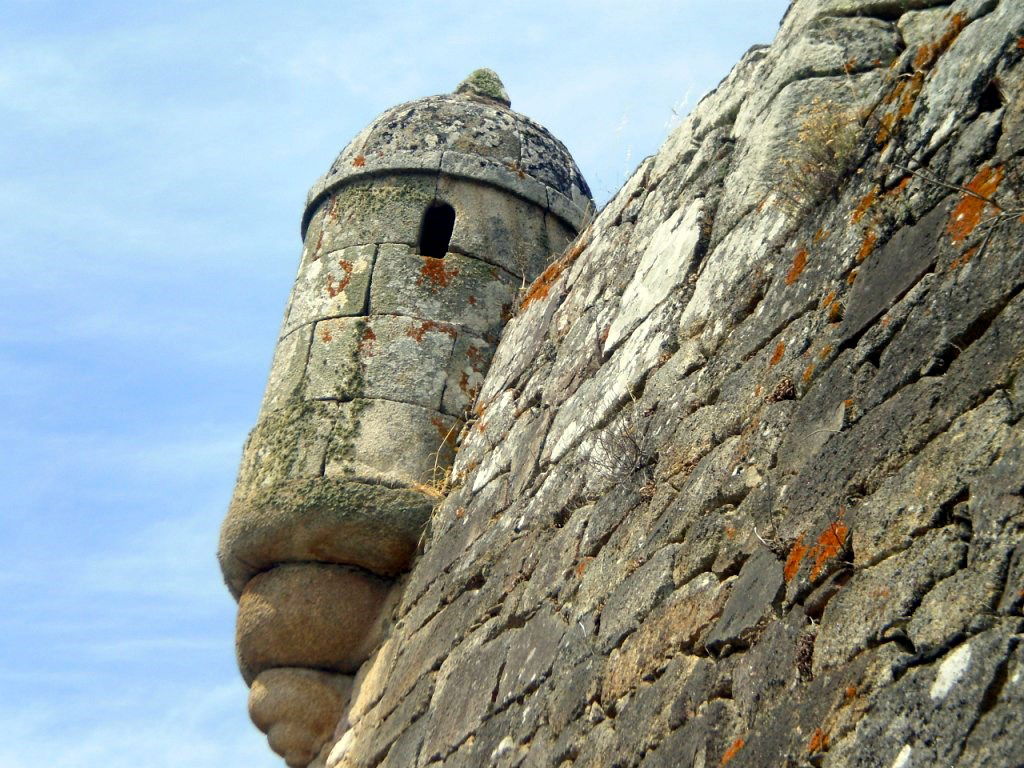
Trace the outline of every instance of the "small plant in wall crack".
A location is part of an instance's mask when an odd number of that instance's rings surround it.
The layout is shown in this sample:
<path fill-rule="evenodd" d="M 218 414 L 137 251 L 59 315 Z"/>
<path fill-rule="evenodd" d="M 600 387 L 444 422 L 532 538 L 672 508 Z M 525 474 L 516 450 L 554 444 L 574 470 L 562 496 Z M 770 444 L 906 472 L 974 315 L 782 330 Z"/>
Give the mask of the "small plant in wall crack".
<path fill-rule="evenodd" d="M 653 496 L 654 490 L 653 469 L 657 461 L 657 452 L 654 447 L 653 440 L 643 421 L 645 414 L 641 411 L 635 398 L 631 395 L 632 402 L 610 423 L 599 433 L 588 459 L 589 467 L 594 476 L 605 484 L 616 485 L 628 482 L 634 484 L 640 494 L 646 498 Z"/>
<path fill-rule="evenodd" d="M 855 111 L 834 101 L 815 98 L 811 103 L 802 107 L 795 116 L 800 125 L 780 164 L 775 194 L 784 211 L 794 216 L 813 206 L 819 201 L 833 195 L 854 164 L 863 131 L 862 124 Z"/>

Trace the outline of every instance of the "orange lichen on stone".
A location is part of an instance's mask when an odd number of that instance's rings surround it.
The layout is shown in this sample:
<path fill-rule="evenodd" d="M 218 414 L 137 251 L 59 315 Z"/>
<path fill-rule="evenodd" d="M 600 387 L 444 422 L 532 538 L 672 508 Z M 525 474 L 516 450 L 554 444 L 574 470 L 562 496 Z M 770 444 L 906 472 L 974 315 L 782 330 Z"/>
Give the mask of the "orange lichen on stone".
<path fill-rule="evenodd" d="M 786 285 L 791 285 L 796 282 L 806 266 L 808 255 L 807 250 L 802 248 L 796 252 L 794 259 L 793 264 L 786 276 L 785 281 Z"/>
<path fill-rule="evenodd" d="M 898 101 L 898 105 L 894 110 L 886 112 L 879 120 L 879 128 L 875 137 L 877 144 L 884 144 L 891 136 L 897 123 L 909 115 L 923 86 L 925 76 L 923 70 L 918 70 L 908 79 L 901 79 L 883 100 L 884 104 L 892 104 Z"/>
<path fill-rule="evenodd" d="M 876 143 L 881 145 L 888 141 L 896 121 L 896 114 L 892 112 L 888 112 L 879 119 L 880 126 L 875 136 Z"/>
<path fill-rule="evenodd" d="M 433 286 L 445 288 L 453 278 L 459 274 L 459 270 L 455 267 L 449 268 L 446 267 L 444 258 L 435 258 L 424 256 L 423 259 L 424 262 L 420 270 L 421 276 L 417 281 L 418 286 L 422 284 L 424 280 L 428 280 Z"/>
<path fill-rule="evenodd" d="M 419 327 L 411 327 L 406 330 L 406 335 L 418 342 L 422 342 L 426 332 L 433 331 L 444 333 L 455 339 L 457 335 L 455 328 L 445 323 L 440 323 L 432 320 L 428 320 L 420 323 Z"/>
<path fill-rule="evenodd" d="M 328 328 L 324 328 L 321 332 L 321 338 L 324 343 L 329 343 L 333 340 L 333 336 Z"/>
<path fill-rule="evenodd" d="M 981 168 L 977 174 L 964 188 L 971 194 L 966 194 L 954 208 L 951 214 L 947 229 L 953 243 L 958 244 L 964 241 L 980 224 L 984 213 L 1003 178 L 1005 172 L 1003 166 L 990 167 L 986 165 Z"/>
<path fill-rule="evenodd" d="M 1019 37 L 1016 44 L 1018 49 L 1023 50 L 1024 50 L 1024 37 Z"/>
<path fill-rule="evenodd" d="M 812 754 L 824 751 L 828 749 L 830 739 L 828 734 L 822 728 L 816 728 L 813 733 L 807 747 L 807 753 Z"/>
<path fill-rule="evenodd" d="M 788 583 L 795 577 L 799 570 L 801 562 L 807 553 L 808 549 L 804 544 L 804 536 L 802 533 L 796 540 L 791 548 L 784 566 L 784 579 Z"/>
<path fill-rule="evenodd" d="M 859 223 L 866 213 L 874 204 L 878 198 L 878 187 L 874 186 L 861 200 L 850 216 L 853 223 Z"/>
<path fill-rule="evenodd" d="M 725 527 L 724 532 L 727 538 L 731 540 L 735 538 L 737 531 L 735 527 L 730 525 Z"/>
<path fill-rule="evenodd" d="M 796 576 L 805 558 L 813 560 L 809 576 L 812 581 L 818 578 L 827 562 L 843 552 L 849 533 L 849 529 L 842 520 L 842 509 L 838 519 L 830 524 L 828 528 L 819 536 L 815 544 L 811 547 L 806 547 L 803 533 L 796 539 L 789 552 L 783 571 L 784 579 L 788 583 Z"/>
<path fill-rule="evenodd" d="M 828 306 L 834 302 L 836 298 L 836 293 L 837 292 L 833 291 L 826 295 L 823 299 L 820 306 L 824 308 Z"/>
<path fill-rule="evenodd" d="M 901 78 L 896 84 L 882 99 L 882 104 L 893 104 L 898 98 L 906 84 L 907 80 Z"/>
<path fill-rule="evenodd" d="M 809 383 L 813 376 L 815 367 L 813 363 L 807 366 L 803 372 L 801 378 L 804 383 Z"/>
<path fill-rule="evenodd" d="M 591 556 L 584 556 L 579 562 L 576 566 L 574 570 L 577 578 L 582 577 L 585 571 L 588 566 L 595 558 Z"/>
<path fill-rule="evenodd" d="M 567 265 L 563 261 L 559 260 L 551 264 L 531 285 L 520 304 L 520 309 L 525 309 L 535 301 L 545 299 L 548 295 L 551 288 L 564 271 Z"/>
<path fill-rule="evenodd" d="M 541 275 L 536 278 L 527 291 L 520 304 L 520 310 L 525 309 L 535 301 L 547 298 L 551 288 L 561 275 L 582 253 L 589 243 L 589 235 L 585 238 L 582 233 L 574 242 L 569 250 L 561 257 L 550 265 Z"/>
<path fill-rule="evenodd" d="M 329 274 L 326 279 L 327 283 L 326 288 L 328 293 L 331 298 L 335 297 L 346 289 L 350 282 L 353 269 L 353 265 L 349 262 L 340 258 L 338 262 L 345 275 L 341 279 L 336 280 Z"/>
<path fill-rule="evenodd" d="M 473 370 L 479 373 L 485 372 L 486 362 L 483 357 L 481 348 L 471 345 L 466 348 L 466 356 L 469 360 Z"/>
<path fill-rule="evenodd" d="M 852 286 L 854 283 L 858 274 L 858 269 L 853 269 L 848 275 L 846 279 L 847 285 Z"/>
<path fill-rule="evenodd" d="M 774 366 L 780 362 L 785 352 L 786 346 L 784 342 L 778 342 L 769 361 L 769 366 Z"/>
<path fill-rule="evenodd" d="M 911 181 L 911 176 L 906 176 L 894 187 L 886 193 L 886 195 L 895 197 L 901 195 L 908 187 Z"/>
<path fill-rule="evenodd" d="M 878 240 L 878 234 L 873 230 L 869 230 L 865 235 L 858 253 L 857 258 L 858 263 L 861 263 L 870 256 L 874 250 Z"/>
<path fill-rule="evenodd" d="M 981 247 L 979 246 L 975 246 L 970 248 L 952 261 L 949 266 L 949 269 L 954 269 L 968 264 Z"/>
<path fill-rule="evenodd" d="M 828 311 L 828 323 L 836 323 L 842 320 L 844 309 L 844 305 L 839 301 L 833 301 L 830 305 Z"/>
<path fill-rule="evenodd" d="M 360 354 L 369 355 L 373 354 L 373 344 L 376 339 L 376 335 L 372 329 L 368 326 L 362 329 L 360 336 L 360 340 L 358 345 Z"/>
<path fill-rule="evenodd" d="M 842 511 L 838 520 L 830 524 L 828 528 L 819 537 L 817 543 L 809 553 L 815 560 L 810 572 L 810 577 L 812 581 L 818 577 L 827 562 L 842 553 L 850 530 L 841 519 Z"/>
<path fill-rule="evenodd" d="M 720 768 L 724 768 L 740 751 L 745 746 L 745 740 L 742 738 L 737 738 L 722 756 L 719 764 Z"/>
<path fill-rule="evenodd" d="M 915 56 L 913 63 L 914 69 L 920 71 L 929 68 L 952 44 L 967 25 L 968 21 L 964 13 L 957 13 L 952 16 L 942 37 L 932 43 L 920 46 Z"/>
<path fill-rule="evenodd" d="M 834 348 L 830 345 L 827 345 L 821 349 L 819 353 L 819 359 L 824 360 L 828 358 Z"/>
<path fill-rule="evenodd" d="M 844 699 L 850 700 L 856 697 L 857 693 L 857 686 L 853 684 L 849 684 L 844 690 Z"/>
<path fill-rule="evenodd" d="M 831 233 L 830 231 L 823 228 L 819 228 L 812 238 L 814 244 L 818 244 L 827 238 Z"/>
<path fill-rule="evenodd" d="M 910 81 L 908 86 L 904 89 L 900 101 L 900 105 L 896 113 L 898 119 L 903 119 L 909 115 L 923 86 L 924 78 L 923 74 L 917 73 Z"/>
<path fill-rule="evenodd" d="M 354 158 L 353 163 L 353 167 L 361 167 L 365 166 L 366 162 L 365 157 L 360 154 Z"/>

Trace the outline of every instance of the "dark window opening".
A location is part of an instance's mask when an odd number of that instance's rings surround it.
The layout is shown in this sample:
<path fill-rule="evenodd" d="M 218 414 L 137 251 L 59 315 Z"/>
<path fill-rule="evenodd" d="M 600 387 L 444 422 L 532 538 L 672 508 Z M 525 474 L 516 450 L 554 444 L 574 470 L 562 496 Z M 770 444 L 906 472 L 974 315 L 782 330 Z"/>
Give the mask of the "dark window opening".
<path fill-rule="evenodd" d="M 979 99 L 979 111 L 983 113 L 994 111 L 1002 107 L 1003 103 L 1002 95 L 997 82 L 993 80 L 988 85 L 982 93 Z"/>
<path fill-rule="evenodd" d="M 453 232 L 456 216 L 454 208 L 446 203 L 435 203 L 428 208 L 424 215 L 419 238 L 419 251 L 422 255 L 434 258 L 443 258 L 447 252 Z"/>

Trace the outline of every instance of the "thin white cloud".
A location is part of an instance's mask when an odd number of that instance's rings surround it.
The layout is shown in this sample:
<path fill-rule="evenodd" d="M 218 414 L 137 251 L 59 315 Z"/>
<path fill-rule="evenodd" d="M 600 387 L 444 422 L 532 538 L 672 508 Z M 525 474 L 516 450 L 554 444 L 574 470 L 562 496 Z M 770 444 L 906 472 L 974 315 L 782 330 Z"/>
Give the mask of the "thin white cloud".
<path fill-rule="evenodd" d="M 262 736 L 246 719 L 244 713 L 244 688 L 239 680 L 238 684 L 187 688 L 158 692 L 162 696 L 173 696 L 177 699 L 160 702 L 167 708 L 156 718 L 148 707 L 140 708 L 135 716 L 126 709 L 117 722 L 101 723 L 68 722 L 58 706 L 13 707 L 8 701 L 0 708 L 0 720 L 4 727 L 4 737 L 0 742 L 0 764 L 7 768 L 95 768 L 99 766 L 106 768 L 222 768 L 227 765 L 244 765 L 250 768 L 280 768 L 280 760 L 270 752 Z"/>

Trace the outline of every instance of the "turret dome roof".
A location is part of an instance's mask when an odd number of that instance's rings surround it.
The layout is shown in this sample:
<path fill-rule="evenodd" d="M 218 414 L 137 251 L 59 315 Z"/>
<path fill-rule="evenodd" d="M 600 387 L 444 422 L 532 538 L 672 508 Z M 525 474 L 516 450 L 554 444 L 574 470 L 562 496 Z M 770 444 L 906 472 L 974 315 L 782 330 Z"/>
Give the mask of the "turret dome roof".
<path fill-rule="evenodd" d="M 589 187 L 566 147 L 540 124 L 510 109 L 510 101 L 503 85 L 494 71 L 484 69 L 473 72 L 452 94 L 437 95 L 398 105 L 384 112 L 346 146 L 323 177 L 312 188 L 307 203 L 306 221 L 317 204 L 335 188 L 355 177 L 397 172 L 440 172 L 495 185 L 547 208 L 577 229 L 593 204 Z"/>

